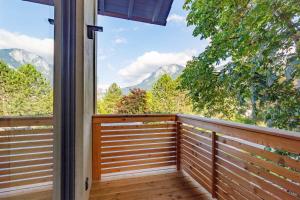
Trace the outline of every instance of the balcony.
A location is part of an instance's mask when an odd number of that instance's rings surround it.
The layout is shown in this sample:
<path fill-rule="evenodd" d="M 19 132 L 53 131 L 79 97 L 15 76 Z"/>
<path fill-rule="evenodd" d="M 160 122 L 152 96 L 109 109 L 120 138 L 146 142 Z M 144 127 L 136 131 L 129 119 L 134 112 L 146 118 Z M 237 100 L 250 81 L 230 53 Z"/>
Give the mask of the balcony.
<path fill-rule="evenodd" d="M 89 199 L 117 199 L 121 200 L 130 199 L 224 199 L 236 200 L 253 199 L 288 199 L 295 200 L 300 199 L 300 168 L 299 157 L 300 138 L 299 133 L 247 125 L 186 115 L 93 115 L 93 155 L 92 159 L 93 181 Z M 10 118 L 0 120 L 1 130 L 0 147 L 0 185 L 1 191 L 11 195 L 11 199 L 20 199 L 20 193 L 25 200 L 25 189 L 37 192 L 28 194 L 31 199 L 49 199 L 50 197 L 47 192 L 51 190 L 53 167 L 53 135 L 51 118 Z M 283 150 L 286 152 L 280 154 L 277 150 Z"/>

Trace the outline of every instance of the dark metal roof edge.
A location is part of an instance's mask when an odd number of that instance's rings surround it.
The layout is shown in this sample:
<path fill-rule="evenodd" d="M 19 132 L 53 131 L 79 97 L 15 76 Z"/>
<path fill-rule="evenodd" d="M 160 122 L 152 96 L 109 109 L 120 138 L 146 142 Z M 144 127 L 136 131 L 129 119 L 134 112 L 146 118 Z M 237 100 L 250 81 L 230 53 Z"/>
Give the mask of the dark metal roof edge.
<path fill-rule="evenodd" d="M 166 18 L 164 26 L 166 26 L 168 17 L 169 17 L 170 11 L 173 5 L 174 0 L 171 0 L 170 3 L 169 10 L 168 8 L 167 14 L 167 18 Z"/>
<path fill-rule="evenodd" d="M 35 3 L 41 4 L 45 5 L 54 6 L 54 0 L 47 0 L 49 1 L 45 0 L 21 0 L 24 1 Z"/>
<path fill-rule="evenodd" d="M 130 18 L 127 17 L 129 16 L 122 14 L 116 14 L 106 11 L 104 12 L 99 10 L 101 9 L 98 9 L 98 10 L 98 14 L 105 16 L 121 18 L 121 19 L 134 21 L 139 22 L 143 22 L 156 25 L 166 26 L 166 20 L 163 22 L 158 22 L 160 21 L 154 22 L 152 20 L 139 17 L 134 17 L 134 16 Z"/>

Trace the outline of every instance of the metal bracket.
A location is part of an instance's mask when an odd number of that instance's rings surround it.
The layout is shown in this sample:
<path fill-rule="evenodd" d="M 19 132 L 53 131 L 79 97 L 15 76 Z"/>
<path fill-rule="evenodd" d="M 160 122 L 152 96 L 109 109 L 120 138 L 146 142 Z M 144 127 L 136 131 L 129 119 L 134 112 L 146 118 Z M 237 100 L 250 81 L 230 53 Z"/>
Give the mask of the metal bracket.
<path fill-rule="evenodd" d="M 48 20 L 49 24 L 54 25 L 54 19 L 48 18 Z"/>
<path fill-rule="evenodd" d="M 103 27 L 90 25 L 87 25 L 87 35 L 88 39 L 94 39 L 95 33 L 96 31 L 101 32 L 103 32 Z"/>

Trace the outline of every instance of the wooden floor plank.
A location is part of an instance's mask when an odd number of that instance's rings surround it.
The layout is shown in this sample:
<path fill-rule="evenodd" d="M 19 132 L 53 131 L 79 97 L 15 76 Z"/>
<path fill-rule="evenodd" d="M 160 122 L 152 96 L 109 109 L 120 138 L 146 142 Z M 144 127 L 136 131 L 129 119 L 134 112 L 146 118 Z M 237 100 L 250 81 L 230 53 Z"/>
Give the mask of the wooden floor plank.
<path fill-rule="evenodd" d="M 191 179 L 179 172 L 174 172 L 172 173 L 155 175 L 151 175 L 124 179 L 101 182 L 94 182 L 91 189 L 90 196 L 90 200 L 142 200 L 190 200 L 194 199 L 205 200 L 211 200 L 210 194 L 199 185 L 192 181 Z"/>

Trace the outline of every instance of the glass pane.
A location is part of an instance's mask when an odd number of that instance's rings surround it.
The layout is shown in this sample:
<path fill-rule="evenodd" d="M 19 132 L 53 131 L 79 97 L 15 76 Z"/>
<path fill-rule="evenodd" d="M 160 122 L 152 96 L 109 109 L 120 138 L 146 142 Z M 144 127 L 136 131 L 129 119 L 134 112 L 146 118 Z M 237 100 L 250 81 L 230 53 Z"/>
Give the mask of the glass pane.
<path fill-rule="evenodd" d="M 52 122 L 53 108 L 53 65 L 54 27 L 48 21 L 49 18 L 53 19 L 54 11 L 54 7 L 25 1 L 15 0 L 0 0 L 0 117 L 0 197 L 7 197 L 12 195 L 17 198 L 21 194 L 23 199 L 29 199 L 34 197 L 33 193 L 40 196 L 42 191 L 43 198 L 47 199 L 51 199 L 52 193 L 53 169 L 53 126 Z"/>

